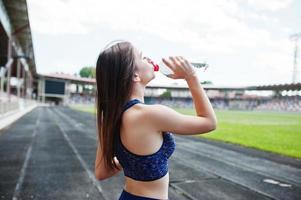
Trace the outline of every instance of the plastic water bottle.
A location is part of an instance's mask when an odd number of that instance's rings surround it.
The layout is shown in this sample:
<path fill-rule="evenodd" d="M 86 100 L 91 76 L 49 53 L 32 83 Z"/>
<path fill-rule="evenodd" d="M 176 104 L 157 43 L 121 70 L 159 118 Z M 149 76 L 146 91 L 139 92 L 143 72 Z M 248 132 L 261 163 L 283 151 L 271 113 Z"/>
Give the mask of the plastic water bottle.
<path fill-rule="evenodd" d="M 168 66 L 167 66 L 162 62 L 161 62 L 158 64 L 157 64 L 152 61 L 149 62 L 154 66 L 154 71 L 159 71 L 166 76 L 168 76 L 174 73 L 173 72 Z M 191 62 L 190 64 L 194 67 L 196 71 L 199 71 L 200 68 L 204 68 L 204 72 L 209 66 L 206 62 Z"/>

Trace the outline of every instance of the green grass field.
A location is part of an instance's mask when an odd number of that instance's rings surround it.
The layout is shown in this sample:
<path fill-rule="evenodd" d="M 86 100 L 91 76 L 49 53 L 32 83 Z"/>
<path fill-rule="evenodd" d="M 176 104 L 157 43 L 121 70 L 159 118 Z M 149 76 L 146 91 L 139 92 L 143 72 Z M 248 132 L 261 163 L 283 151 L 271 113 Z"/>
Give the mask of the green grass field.
<path fill-rule="evenodd" d="M 238 144 L 245 146 L 276 153 L 297 158 L 301 158 L 301 115 L 294 113 L 267 112 L 247 111 L 216 111 L 218 121 L 218 125 L 217 129 L 209 133 L 197 135 L 197 137 L 204 137 L 209 139 L 220 140 L 226 142 Z M 72 106 L 71 108 L 91 113 L 95 112 L 92 106 Z M 191 109 L 177 108 L 173 108 L 182 114 L 195 115 L 195 110 Z"/>

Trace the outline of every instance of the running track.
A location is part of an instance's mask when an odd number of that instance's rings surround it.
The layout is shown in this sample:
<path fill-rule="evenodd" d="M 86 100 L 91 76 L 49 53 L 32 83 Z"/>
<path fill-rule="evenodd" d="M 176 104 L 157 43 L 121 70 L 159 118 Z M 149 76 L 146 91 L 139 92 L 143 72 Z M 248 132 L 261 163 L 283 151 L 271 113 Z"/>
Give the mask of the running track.
<path fill-rule="evenodd" d="M 115 176 L 103 181 L 96 180 L 93 173 L 96 148 L 96 138 L 95 117 L 88 113 L 79 112 L 66 107 L 38 107 L 18 120 L 10 126 L 0 131 L 0 199 L 55 199 L 72 200 L 81 199 L 114 200 L 118 198 L 122 190 L 124 180 L 122 172 Z M 176 150 L 169 160 L 169 171 L 170 175 L 169 200 L 214 200 L 218 199 L 229 200 L 258 199 L 301 200 L 301 160 L 294 159 L 225 143 L 215 142 L 209 140 L 196 138 L 192 136 L 181 136 L 175 135 L 176 145 Z"/>

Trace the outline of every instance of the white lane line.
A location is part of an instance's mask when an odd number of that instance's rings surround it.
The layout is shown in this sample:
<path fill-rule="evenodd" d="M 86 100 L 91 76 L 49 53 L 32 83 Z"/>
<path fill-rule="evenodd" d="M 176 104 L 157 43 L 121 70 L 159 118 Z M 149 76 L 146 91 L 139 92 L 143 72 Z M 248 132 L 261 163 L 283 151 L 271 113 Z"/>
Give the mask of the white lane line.
<path fill-rule="evenodd" d="M 199 200 L 193 196 L 180 187 L 175 184 L 171 183 L 172 184 L 169 184 L 172 189 L 174 189 L 175 192 L 180 195 L 186 197 L 185 199 L 194 200 Z"/>
<path fill-rule="evenodd" d="M 79 122 L 75 121 L 72 117 L 68 116 L 62 112 L 56 109 L 52 111 L 56 113 L 66 120 L 71 124 L 76 127 L 76 129 L 82 132 L 88 133 L 87 129 L 84 129 L 85 125 Z M 91 134 L 86 134 L 86 136 L 90 138 L 95 140 L 97 139 L 96 137 L 96 133 L 95 131 L 95 136 Z"/>
<path fill-rule="evenodd" d="M 279 184 L 279 182 L 275 180 L 271 179 L 265 179 L 262 181 L 267 183 L 274 184 Z"/>
<path fill-rule="evenodd" d="M 209 153 L 204 151 L 199 148 L 197 148 L 192 145 L 184 144 L 180 144 L 182 145 L 177 147 L 178 149 L 182 149 L 191 153 L 205 157 L 209 159 L 223 163 L 227 165 L 231 166 L 247 171 L 260 175 L 264 177 L 268 177 L 268 176 L 283 180 L 283 181 L 291 183 L 297 185 L 299 185 L 299 183 L 294 180 L 289 179 L 282 176 L 276 175 L 278 174 L 273 174 L 272 172 L 268 172 L 268 170 L 262 170 L 259 168 L 255 166 L 249 165 L 246 164 L 233 161 L 232 162 L 230 157 L 230 159 L 226 157 L 227 156 L 222 157 L 216 154 L 217 155 L 212 155 Z M 264 160 L 261 162 L 265 162 Z"/>
<path fill-rule="evenodd" d="M 278 181 L 271 179 L 263 179 L 263 182 L 271 184 L 278 185 L 282 187 L 292 187 L 292 185 L 290 184 L 282 183 Z"/>
<path fill-rule="evenodd" d="M 24 181 L 24 176 L 25 178 L 26 171 L 28 164 L 28 162 L 31 156 L 32 148 L 34 141 L 35 138 L 37 133 L 37 127 L 39 126 L 40 122 L 40 115 L 41 111 L 39 109 L 39 112 L 35 126 L 32 136 L 32 139 L 29 147 L 26 153 L 25 160 L 21 169 L 20 175 L 17 182 L 12 199 L 13 200 L 17 200 L 19 197 L 22 186 Z"/>
<path fill-rule="evenodd" d="M 184 143 L 185 139 L 180 138 L 181 146 L 186 147 L 190 150 L 197 153 L 227 163 L 231 163 L 236 166 L 240 168 L 246 168 L 256 172 L 258 174 L 265 176 L 269 175 L 269 176 L 288 182 L 292 183 L 296 185 L 301 185 L 301 179 L 295 178 L 301 176 L 301 170 L 297 168 L 284 164 L 280 164 L 273 161 L 270 161 L 266 159 L 251 156 L 232 150 L 228 150 L 217 147 L 213 145 L 209 145 L 205 143 L 199 142 L 192 142 L 188 141 Z M 263 163 L 260 165 L 255 163 Z M 275 170 L 270 170 L 272 168 Z"/>
<path fill-rule="evenodd" d="M 62 111 L 58 109 L 55 109 L 56 112 L 58 112 L 58 114 L 63 115 L 61 116 L 68 120 L 71 124 L 76 124 L 76 126 L 79 126 L 81 131 L 82 130 L 84 133 L 88 133 L 88 137 L 92 138 L 96 140 L 97 140 L 97 138 L 96 131 L 91 131 L 91 129 L 87 130 L 88 129 L 84 129 L 87 125 L 84 124 L 80 122 L 77 122 L 80 120 L 76 119 L 75 119 L 70 116 L 66 114 Z"/>
<path fill-rule="evenodd" d="M 241 176 L 226 175 L 222 173 L 219 169 L 213 168 L 212 170 L 211 164 L 209 167 L 203 163 L 199 164 L 202 161 L 196 160 L 198 159 L 192 160 L 196 162 L 191 162 L 187 163 L 187 156 L 182 152 L 186 149 L 180 147 L 180 149 L 178 146 L 178 150 L 176 154 L 173 154 L 173 158 L 177 160 L 183 164 L 181 165 L 183 165 L 189 168 L 193 168 L 193 169 L 202 171 L 214 176 L 220 177 L 220 179 L 221 179 L 231 183 L 229 184 L 237 185 L 242 188 L 245 188 L 246 190 L 250 190 L 251 192 L 256 193 L 270 199 L 275 199 L 274 194 L 270 191 L 266 191 L 261 189 L 255 185 L 255 186 L 249 183 L 251 182 L 243 182 L 240 180 Z M 250 173 L 256 173 L 254 172 L 250 171 L 252 172 Z M 245 169 L 240 169 L 243 170 Z M 244 170 L 247 171 L 249 170 Z"/>
<path fill-rule="evenodd" d="M 110 199 L 104 195 L 103 190 L 98 181 L 95 177 L 94 174 L 89 168 L 85 161 L 84 161 L 74 145 L 73 144 L 68 136 L 61 126 L 59 124 L 56 117 L 53 113 L 50 113 L 54 116 L 53 118 L 55 122 L 55 123 L 64 137 L 64 138 L 67 142 L 70 147 L 73 151 L 75 155 L 80 162 L 85 171 L 95 187 L 97 188 L 98 192 L 102 195 L 104 199 Z"/>

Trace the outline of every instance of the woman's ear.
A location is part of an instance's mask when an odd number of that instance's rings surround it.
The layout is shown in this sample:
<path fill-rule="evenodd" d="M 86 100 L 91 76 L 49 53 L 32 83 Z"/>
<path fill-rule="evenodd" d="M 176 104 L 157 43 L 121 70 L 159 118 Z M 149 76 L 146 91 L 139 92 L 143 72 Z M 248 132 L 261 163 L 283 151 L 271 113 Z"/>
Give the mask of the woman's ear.
<path fill-rule="evenodd" d="M 141 80 L 138 73 L 136 71 L 134 74 L 133 81 L 136 82 L 140 82 Z"/>

